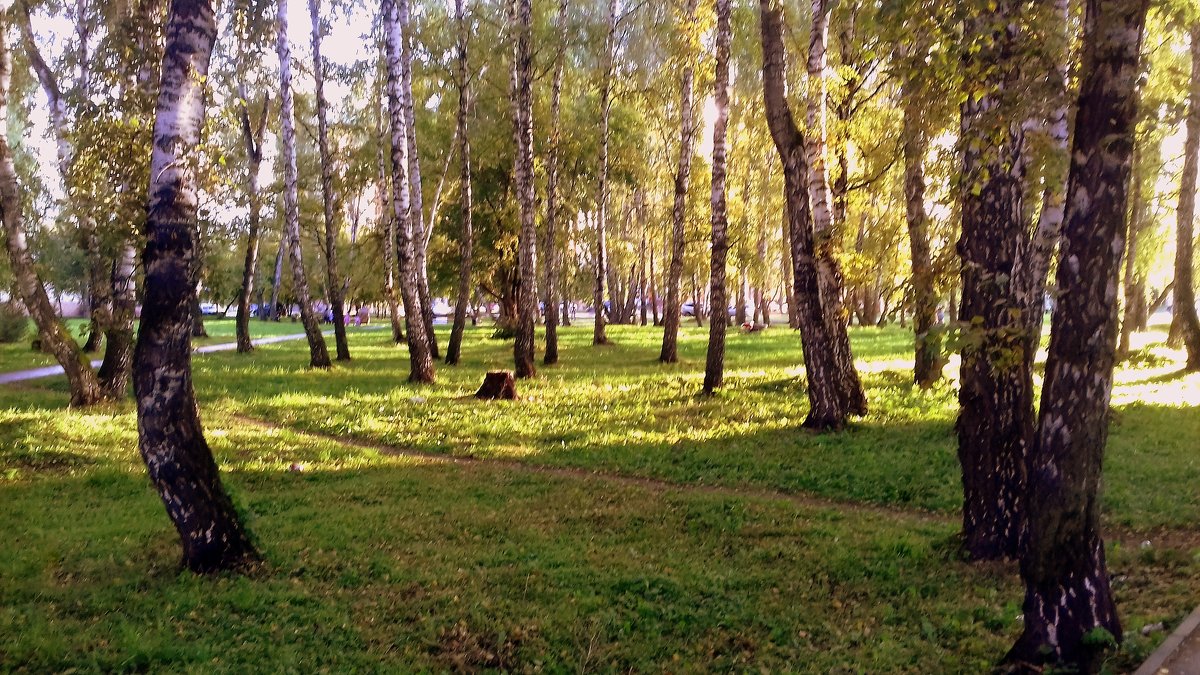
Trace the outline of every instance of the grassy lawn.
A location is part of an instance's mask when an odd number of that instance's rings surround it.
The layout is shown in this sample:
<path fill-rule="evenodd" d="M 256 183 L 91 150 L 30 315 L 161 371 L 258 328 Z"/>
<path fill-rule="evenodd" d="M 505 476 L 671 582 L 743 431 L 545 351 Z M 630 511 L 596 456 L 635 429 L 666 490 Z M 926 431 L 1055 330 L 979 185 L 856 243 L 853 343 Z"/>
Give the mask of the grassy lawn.
<path fill-rule="evenodd" d="M 437 386 L 407 385 L 407 357 L 384 330 L 353 335 L 353 362 L 326 372 L 308 371 L 303 341 L 263 347 L 250 357 L 221 353 L 196 358 L 196 381 L 208 433 L 227 482 L 268 560 L 251 576 L 200 580 L 177 569 L 177 541 L 138 459 L 131 404 L 81 412 L 64 409 L 64 383 L 55 379 L 0 389 L 0 527 L 9 537 L 0 551 L 0 670 L 161 670 L 191 672 L 406 670 L 621 671 L 792 670 L 827 673 L 972 673 L 987 670 L 1019 632 L 1021 588 L 1012 565 L 972 566 L 957 560 L 954 537 L 960 489 L 953 432 L 953 384 L 924 394 L 909 386 L 909 333 L 896 329 L 859 329 L 852 335 L 874 412 L 840 435 L 814 435 L 797 429 L 807 410 L 797 337 L 785 329 L 730 337 L 726 389 L 712 400 L 699 397 L 706 331 L 686 327 L 677 366 L 656 364 L 659 330 L 610 326 L 615 347 L 591 348 L 589 327 L 564 331 L 561 364 L 520 385 L 521 402 L 480 403 L 468 398 L 489 368 L 511 368 L 511 343 L 487 340 L 488 329 L 470 330 L 461 367 L 439 369 Z M 1165 635 L 1139 631 L 1146 624 L 1178 622 L 1193 606 L 1200 583 L 1200 458 L 1200 376 L 1180 377 L 1177 352 L 1150 346 L 1136 366 L 1118 372 L 1103 505 L 1111 529 L 1109 563 L 1128 635 L 1126 646 L 1108 665 L 1112 673 L 1127 670 Z"/>

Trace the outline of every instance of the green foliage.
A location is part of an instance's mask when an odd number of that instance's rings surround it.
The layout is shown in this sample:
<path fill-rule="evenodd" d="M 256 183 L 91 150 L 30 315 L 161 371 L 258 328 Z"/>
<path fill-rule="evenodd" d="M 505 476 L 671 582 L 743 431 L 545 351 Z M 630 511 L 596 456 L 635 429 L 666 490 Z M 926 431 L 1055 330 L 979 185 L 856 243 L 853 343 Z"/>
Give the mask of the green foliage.
<path fill-rule="evenodd" d="M 27 334 L 29 321 L 22 309 L 12 302 L 0 303 L 0 344 L 12 344 L 22 342 Z"/>

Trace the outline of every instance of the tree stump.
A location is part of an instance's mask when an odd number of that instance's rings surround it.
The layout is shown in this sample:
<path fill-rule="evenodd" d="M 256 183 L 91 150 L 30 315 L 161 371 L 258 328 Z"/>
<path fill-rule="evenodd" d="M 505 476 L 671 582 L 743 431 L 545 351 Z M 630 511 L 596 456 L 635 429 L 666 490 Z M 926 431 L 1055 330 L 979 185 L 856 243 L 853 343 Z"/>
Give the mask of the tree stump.
<path fill-rule="evenodd" d="M 485 378 L 481 386 L 475 394 L 476 399 L 491 400 L 501 399 L 506 400 L 516 400 L 517 396 L 514 377 L 512 371 L 490 371 L 486 373 Z"/>

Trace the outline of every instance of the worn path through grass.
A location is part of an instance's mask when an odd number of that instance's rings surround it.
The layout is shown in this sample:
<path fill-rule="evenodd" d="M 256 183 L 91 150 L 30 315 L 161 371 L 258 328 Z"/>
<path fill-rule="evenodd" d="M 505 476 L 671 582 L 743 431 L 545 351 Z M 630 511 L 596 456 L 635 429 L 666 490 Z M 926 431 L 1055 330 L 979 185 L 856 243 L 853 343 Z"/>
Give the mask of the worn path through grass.
<path fill-rule="evenodd" d="M 488 367 L 507 367 L 512 345 L 471 332 L 464 367 L 439 369 L 439 385 L 405 385 L 406 353 L 381 334 L 353 335 L 354 361 L 326 373 L 306 370 L 303 343 L 264 347 L 252 356 L 214 355 L 195 360 L 202 413 L 223 477 L 266 555 L 266 566 L 247 577 L 197 578 L 179 571 L 176 539 L 137 454 L 134 416 L 130 404 L 68 411 L 61 380 L 0 390 L 0 526 L 8 538 L 0 558 L 0 670 L 229 672 L 336 671 L 690 671 L 758 669 L 826 673 L 975 673 L 988 669 L 1019 631 L 1021 589 L 1012 565 L 968 566 L 956 556 L 957 466 L 953 456 L 953 390 L 919 393 L 906 385 L 906 335 L 899 330 L 854 333 L 876 411 L 842 435 L 812 435 L 796 429 L 805 410 L 796 339 L 784 330 L 730 342 L 730 388 L 714 399 L 697 398 L 703 343 L 700 331 L 686 330 L 679 367 L 653 363 L 657 331 L 622 328 L 615 348 L 591 350 L 584 330 L 566 331 L 563 364 L 520 386 L 525 399 L 515 403 L 464 401 Z M 1194 470 L 1192 380 L 1171 376 L 1173 361 L 1153 360 L 1120 374 L 1105 501 L 1108 518 L 1128 536 L 1166 527 L 1147 549 L 1110 536 L 1109 561 L 1127 633 L 1127 646 L 1108 663 L 1111 672 L 1127 671 L 1163 636 L 1140 628 L 1186 616 L 1200 587 L 1200 549 L 1182 535 L 1194 532 L 1191 495 L 1166 490 Z"/>

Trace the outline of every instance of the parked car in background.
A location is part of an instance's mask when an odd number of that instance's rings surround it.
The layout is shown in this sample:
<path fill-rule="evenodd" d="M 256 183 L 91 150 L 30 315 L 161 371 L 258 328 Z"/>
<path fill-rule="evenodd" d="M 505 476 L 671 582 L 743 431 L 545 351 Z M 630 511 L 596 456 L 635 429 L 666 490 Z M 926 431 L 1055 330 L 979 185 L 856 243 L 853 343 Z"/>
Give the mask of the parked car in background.
<path fill-rule="evenodd" d="M 223 313 L 220 307 L 214 303 L 200 303 L 200 311 L 203 316 L 221 316 Z"/>

